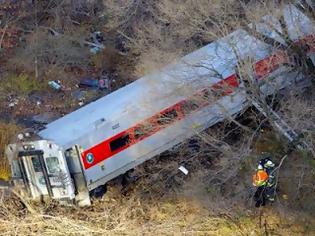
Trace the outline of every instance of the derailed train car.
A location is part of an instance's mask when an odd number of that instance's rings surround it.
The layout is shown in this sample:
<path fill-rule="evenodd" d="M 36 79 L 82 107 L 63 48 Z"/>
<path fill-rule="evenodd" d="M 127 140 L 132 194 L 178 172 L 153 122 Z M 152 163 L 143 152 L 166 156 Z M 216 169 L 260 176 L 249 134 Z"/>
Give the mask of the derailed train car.
<path fill-rule="evenodd" d="M 292 71 L 288 65 L 289 59 L 285 51 L 275 50 L 273 46 L 265 43 L 244 30 L 240 29 L 184 57 L 160 71 L 142 78 L 51 123 L 43 130 L 38 133 L 40 140 L 16 143 L 8 145 L 6 153 L 11 165 L 13 182 L 24 189 L 26 194 L 34 199 L 48 197 L 65 202 L 72 202 L 82 206 L 90 204 L 89 192 L 104 185 L 109 181 L 199 132 L 245 109 L 248 105 L 247 94 L 236 73 L 239 61 L 250 58 L 252 62 L 253 74 L 260 85 L 261 92 L 266 96 L 282 88 L 292 85 L 303 78 L 296 72 Z M 290 39 L 299 44 L 307 45 L 308 55 L 312 61 L 315 50 L 315 27 L 310 19 L 292 5 L 287 5 L 282 11 Z M 278 41 L 282 40 L 277 31 L 281 32 L 280 22 L 272 16 L 266 16 L 257 26 L 256 30 L 265 35 Z"/>

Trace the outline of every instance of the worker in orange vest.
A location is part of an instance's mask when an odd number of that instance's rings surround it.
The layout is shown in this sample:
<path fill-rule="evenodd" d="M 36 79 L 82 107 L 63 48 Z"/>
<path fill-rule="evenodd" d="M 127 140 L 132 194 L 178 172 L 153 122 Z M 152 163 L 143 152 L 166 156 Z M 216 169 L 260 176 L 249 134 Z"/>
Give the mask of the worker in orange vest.
<path fill-rule="evenodd" d="M 255 174 L 253 176 L 253 185 L 258 188 L 257 189 L 254 196 L 254 199 L 256 202 L 255 206 L 258 207 L 263 206 L 266 204 L 266 200 L 272 202 L 274 201 L 275 189 L 275 184 L 274 169 L 275 165 L 271 160 L 268 156 L 268 158 L 264 158 L 260 160 Z"/>
<path fill-rule="evenodd" d="M 261 169 L 257 169 L 255 174 L 253 176 L 253 186 L 257 187 L 257 189 L 254 196 L 254 199 L 256 202 L 255 206 L 257 207 L 264 206 L 266 203 L 266 190 L 268 179 L 269 177 L 267 172 L 262 168 Z"/>
<path fill-rule="evenodd" d="M 255 187 L 259 187 L 266 186 L 267 184 L 268 178 L 269 178 L 268 174 L 265 170 L 261 169 L 258 169 L 254 175 L 253 176 L 253 184 Z"/>

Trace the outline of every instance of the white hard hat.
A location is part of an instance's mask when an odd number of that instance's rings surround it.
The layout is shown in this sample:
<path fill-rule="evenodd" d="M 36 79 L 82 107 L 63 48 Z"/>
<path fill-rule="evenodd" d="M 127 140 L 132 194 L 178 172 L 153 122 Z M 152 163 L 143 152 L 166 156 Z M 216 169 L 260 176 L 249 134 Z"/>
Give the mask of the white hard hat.
<path fill-rule="evenodd" d="M 263 170 L 263 167 L 260 163 L 257 168 L 259 170 Z"/>
<path fill-rule="evenodd" d="M 275 165 L 272 161 L 268 160 L 270 161 L 267 161 L 265 165 L 270 167 L 274 167 Z"/>

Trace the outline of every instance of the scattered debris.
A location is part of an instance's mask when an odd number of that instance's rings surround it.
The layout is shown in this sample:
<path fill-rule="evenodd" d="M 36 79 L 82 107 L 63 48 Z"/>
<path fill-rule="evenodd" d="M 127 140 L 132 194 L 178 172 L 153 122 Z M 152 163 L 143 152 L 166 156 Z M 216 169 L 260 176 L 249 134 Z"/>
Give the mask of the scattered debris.
<path fill-rule="evenodd" d="M 90 88 L 104 90 L 110 92 L 111 88 L 111 83 L 112 81 L 107 73 L 102 73 L 99 80 L 93 77 L 85 77 L 81 79 L 78 85 L 79 88 Z M 75 96 L 81 96 L 80 92 L 78 92 L 76 91 L 74 95 Z"/>
<path fill-rule="evenodd" d="M 98 47 L 92 47 L 90 50 L 91 53 L 95 55 L 96 54 L 100 51 L 102 50 Z"/>
<path fill-rule="evenodd" d="M 106 89 L 109 93 L 111 90 L 111 80 L 109 75 L 105 72 L 103 72 L 100 78 L 99 83 L 99 88 L 103 90 Z"/>
<path fill-rule="evenodd" d="M 102 89 L 107 89 L 107 87 L 109 83 L 107 79 L 100 79 L 99 82 L 99 88 Z"/>
<path fill-rule="evenodd" d="M 62 88 L 61 82 L 58 80 L 59 81 L 53 80 L 55 81 L 49 81 L 48 84 L 51 88 L 57 91 L 60 91 Z"/>
<path fill-rule="evenodd" d="M 104 42 L 104 38 L 101 32 L 100 31 L 96 31 L 91 34 L 91 38 L 92 42 L 96 43 L 101 44 Z"/>
<path fill-rule="evenodd" d="M 99 81 L 97 79 L 93 78 L 86 77 L 82 79 L 81 79 L 79 83 L 79 88 L 99 88 Z"/>
<path fill-rule="evenodd" d="M 50 32 L 52 36 L 56 36 L 57 37 L 61 35 L 61 33 L 57 32 L 57 31 L 50 27 L 47 27 L 48 31 Z"/>
<path fill-rule="evenodd" d="M 189 171 L 183 166 L 180 166 L 178 169 L 183 173 L 186 175 L 188 175 Z"/>
<path fill-rule="evenodd" d="M 17 105 L 19 101 L 19 100 L 15 98 L 11 100 L 10 101 L 10 102 L 8 106 L 9 107 L 11 108 Z"/>
<path fill-rule="evenodd" d="M 105 49 L 105 48 L 104 44 L 103 46 L 104 38 L 101 32 L 100 31 L 96 31 L 92 33 L 91 32 L 90 38 L 91 42 L 87 41 L 85 41 L 85 45 L 86 44 L 91 47 L 90 50 L 90 51 L 92 54 L 96 54 L 100 52 L 101 50 Z"/>

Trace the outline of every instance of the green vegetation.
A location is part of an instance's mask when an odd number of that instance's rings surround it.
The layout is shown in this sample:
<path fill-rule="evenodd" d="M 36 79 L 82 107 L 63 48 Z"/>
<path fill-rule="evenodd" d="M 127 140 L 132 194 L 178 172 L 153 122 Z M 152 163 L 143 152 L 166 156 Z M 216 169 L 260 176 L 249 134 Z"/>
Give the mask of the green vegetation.
<path fill-rule="evenodd" d="M 10 73 L 0 80 L 0 94 L 12 94 L 12 93 L 24 96 L 29 94 L 34 91 L 39 91 L 43 90 L 47 88 L 46 82 L 38 79 L 36 79 L 28 75 L 23 73 L 18 75 Z"/>

